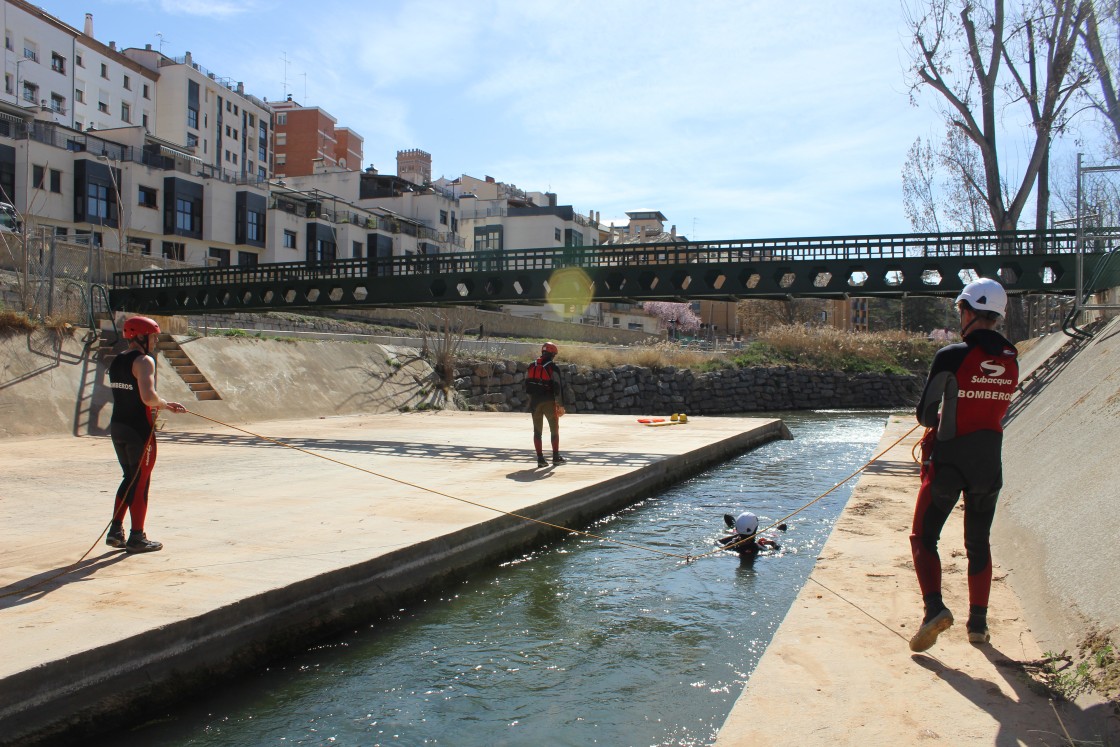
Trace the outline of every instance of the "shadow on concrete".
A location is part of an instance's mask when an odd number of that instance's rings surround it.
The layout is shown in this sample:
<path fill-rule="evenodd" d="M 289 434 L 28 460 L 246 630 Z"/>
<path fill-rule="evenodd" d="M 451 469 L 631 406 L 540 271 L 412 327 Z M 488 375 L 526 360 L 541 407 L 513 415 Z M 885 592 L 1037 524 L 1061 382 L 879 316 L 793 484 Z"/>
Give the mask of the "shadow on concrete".
<path fill-rule="evenodd" d="M 905 476 L 910 475 L 916 475 L 919 469 L 919 465 L 912 461 L 901 462 L 895 461 L 884 461 L 880 460 L 869 465 L 862 471 L 868 474 L 895 475 Z"/>
<path fill-rule="evenodd" d="M 78 563 L 42 572 L 0 588 L 0 609 L 12 608 L 41 599 L 51 592 L 72 583 L 86 580 L 100 570 L 120 562 L 129 555 L 123 550 L 109 550 L 94 558 L 89 558 Z"/>
<path fill-rule="evenodd" d="M 436 443 L 284 437 L 275 439 L 288 446 L 313 452 L 344 452 L 434 460 L 476 461 L 480 460 L 502 462 L 537 461 L 530 443 L 523 449 L 516 449 Z M 268 448 L 277 449 L 285 447 L 275 442 L 247 435 L 176 431 L 170 432 L 165 431 L 159 435 L 160 442 L 166 443 Z M 600 466 L 643 466 L 675 455 L 669 454 L 647 453 L 605 453 L 581 451 L 563 451 L 570 464 Z"/>
<path fill-rule="evenodd" d="M 1103 705 L 1083 709 L 1072 703 L 1054 701 L 1041 685 L 1031 680 L 1018 661 L 1013 660 L 991 645 L 976 647 L 994 666 L 1014 692 L 1014 697 L 1008 697 L 997 683 L 975 677 L 944 665 L 941 661 L 925 655 L 913 655 L 911 659 L 943 680 L 999 724 L 999 729 L 993 742 L 994 747 L 1018 747 L 1025 745 L 1113 744 L 1107 737 L 1116 728 L 1109 725 L 1111 707 Z"/>
<path fill-rule="evenodd" d="M 505 478 L 515 481 L 522 482 L 538 482 L 554 476 L 554 467 L 550 467 L 546 468 L 531 468 L 508 473 Z"/>

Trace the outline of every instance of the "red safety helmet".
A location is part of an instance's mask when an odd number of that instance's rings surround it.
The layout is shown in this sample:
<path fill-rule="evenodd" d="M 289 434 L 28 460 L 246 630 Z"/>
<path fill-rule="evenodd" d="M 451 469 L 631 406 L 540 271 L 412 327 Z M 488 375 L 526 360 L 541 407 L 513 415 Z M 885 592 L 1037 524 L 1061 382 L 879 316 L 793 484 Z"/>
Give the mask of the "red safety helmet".
<path fill-rule="evenodd" d="M 555 356 L 558 352 L 558 348 L 556 344 L 552 342 L 547 342 L 542 345 L 541 350 L 542 354 L 549 354 Z"/>
<path fill-rule="evenodd" d="M 125 321 L 123 327 L 123 335 L 125 339 L 131 339 L 145 336 L 151 334 L 159 334 L 161 330 L 157 322 L 152 319 L 141 316 L 134 316 Z"/>

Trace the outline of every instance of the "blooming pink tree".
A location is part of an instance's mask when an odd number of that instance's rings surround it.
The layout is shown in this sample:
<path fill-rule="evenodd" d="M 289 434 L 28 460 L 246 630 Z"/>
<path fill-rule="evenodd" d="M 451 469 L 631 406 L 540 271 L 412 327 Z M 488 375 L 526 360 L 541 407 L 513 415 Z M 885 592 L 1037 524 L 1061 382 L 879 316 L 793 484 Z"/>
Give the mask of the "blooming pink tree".
<path fill-rule="evenodd" d="M 644 312 L 659 319 L 663 327 L 669 328 L 671 320 L 677 332 L 693 333 L 699 330 L 701 322 L 700 318 L 692 309 L 689 303 L 677 303 L 657 301 L 649 301 L 642 304 Z"/>

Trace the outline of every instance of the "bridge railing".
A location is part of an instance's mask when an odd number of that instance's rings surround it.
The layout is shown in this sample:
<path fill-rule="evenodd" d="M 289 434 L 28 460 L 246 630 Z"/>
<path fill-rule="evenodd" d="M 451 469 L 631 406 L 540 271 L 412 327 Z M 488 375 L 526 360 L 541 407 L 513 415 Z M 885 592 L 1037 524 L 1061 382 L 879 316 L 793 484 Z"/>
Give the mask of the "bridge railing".
<path fill-rule="evenodd" d="M 144 288 L 247 284 L 444 274 L 552 270 L 565 267 L 598 268 L 670 265 L 807 261 L 845 261 L 1045 254 L 1071 254 L 1077 251 L 1077 232 L 1073 228 L 1042 231 L 882 235 L 737 240 L 644 244 L 607 245 L 516 250 L 495 250 L 439 254 L 311 261 L 143 272 L 118 273 L 114 279 L 117 287 Z M 1120 228 L 1094 229 L 1087 251 L 1101 251 L 1120 243 Z"/>

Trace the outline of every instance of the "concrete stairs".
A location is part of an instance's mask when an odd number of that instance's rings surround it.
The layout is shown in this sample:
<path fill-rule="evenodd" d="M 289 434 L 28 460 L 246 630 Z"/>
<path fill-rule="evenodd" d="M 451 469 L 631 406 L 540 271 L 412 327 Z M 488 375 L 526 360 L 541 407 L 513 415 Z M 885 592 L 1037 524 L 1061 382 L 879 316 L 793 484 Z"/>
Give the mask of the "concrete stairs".
<path fill-rule="evenodd" d="M 220 395 L 206 377 L 193 362 L 179 344 L 170 334 L 160 333 L 158 347 L 167 362 L 173 367 L 180 377 L 188 386 L 198 400 L 221 400 Z"/>

